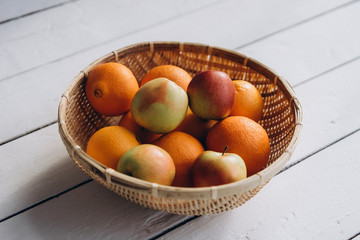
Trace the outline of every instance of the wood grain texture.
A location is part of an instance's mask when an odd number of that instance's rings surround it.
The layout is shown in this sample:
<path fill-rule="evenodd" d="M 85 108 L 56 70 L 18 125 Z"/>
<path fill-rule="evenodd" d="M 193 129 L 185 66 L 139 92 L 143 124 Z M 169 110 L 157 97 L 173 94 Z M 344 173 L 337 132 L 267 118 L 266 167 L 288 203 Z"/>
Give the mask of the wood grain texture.
<path fill-rule="evenodd" d="M 179 220 L 183 220 L 183 216 L 170 214 L 140 207 L 135 205 L 104 188 L 95 182 L 92 182 L 82 187 L 76 189 L 53 200 L 12 218 L 0 224 L 0 235 L 2 239 L 26 239 L 30 236 L 31 239 L 80 239 L 142 239 L 149 238 L 163 229 L 178 223 Z"/>
<path fill-rule="evenodd" d="M 359 128 L 359 116 L 355 114 L 352 117 L 348 115 L 343 116 L 338 122 L 331 123 L 332 119 L 339 116 L 338 113 L 342 111 L 348 114 L 352 113 L 349 109 L 357 110 L 351 106 L 357 102 L 350 103 L 357 96 L 357 92 L 359 82 L 352 81 L 356 75 L 359 68 L 360 60 L 338 69 L 312 81 L 295 88 L 303 104 L 305 110 L 304 119 L 304 127 L 294 157 L 290 160 L 292 164 L 306 156 L 315 152 L 320 148 L 336 140 L 344 134 Z M 14 180 L 10 177 L 4 186 L 4 197 L 9 193 L 9 189 L 17 188 L 22 184 L 18 177 L 13 176 Z M 59 168 L 58 174 L 63 175 L 72 180 L 74 185 L 80 182 L 75 180 L 82 173 L 75 171 L 67 172 L 67 167 Z M 30 149 L 28 157 L 20 157 L 13 153 L 13 166 L 19 166 L 23 161 L 27 162 L 32 159 Z M 259 197 L 257 196 L 238 209 L 246 208 L 249 204 L 254 207 L 247 211 L 257 212 L 260 203 L 250 203 Z M 11 192 L 10 198 L 6 198 L 2 201 L 9 206 L 9 201 L 14 198 L 20 198 L 27 193 Z M 60 191 L 64 189 L 61 185 L 64 180 L 61 176 L 60 178 L 54 180 L 57 188 L 50 189 Z M 314 92 L 326 84 L 327 93 L 320 97 Z M 133 208 L 140 213 L 146 210 L 142 207 L 128 203 L 128 208 Z M 347 175 L 353 166 L 347 165 L 349 169 L 344 169 L 339 172 L 339 178 L 343 178 L 343 174 Z M 187 219 L 186 217 L 178 217 L 175 221 L 163 226 L 169 227 L 179 221 Z M 125 211 L 124 215 L 119 216 L 115 213 L 106 215 L 111 219 L 118 217 L 122 218 L 127 216 Z M 70 193 L 66 193 L 62 198 L 65 202 L 60 204 L 68 205 L 67 201 L 74 201 L 74 199 L 65 197 Z M 43 210 L 42 206 L 29 210 L 38 214 L 42 214 Z M 277 187 L 277 176 L 267 185 Z M 343 78 L 343 87 L 339 87 L 338 81 L 339 77 Z M 48 188 L 53 185 L 44 181 L 41 185 Z M 27 136 L 35 141 L 37 137 L 35 133 Z M 138 220 L 137 224 L 141 225 L 148 219 Z M 54 129 L 50 134 L 55 138 L 57 134 Z M 264 225 L 263 220 L 257 219 L 259 225 Z M 287 194 L 291 195 L 294 193 L 289 190 L 285 190 Z M 21 219 L 26 215 L 22 214 L 15 217 Z M 46 204 L 53 207 L 53 200 Z M 325 106 L 332 109 L 323 109 L 323 111 L 318 111 Z M 26 182 L 28 178 L 24 175 L 22 181 Z M 57 148 L 62 148 L 62 144 L 58 142 Z M 12 144 L 19 142 L 24 138 L 14 141 Z M 31 228 L 27 234 L 34 234 Z M 30 204 L 32 202 L 23 202 L 23 205 Z M 13 209 L 18 206 L 18 203 L 14 203 Z M 20 181 L 15 185 L 12 184 L 13 181 Z M 56 161 L 51 164 L 56 168 Z M 117 201 L 124 201 L 119 196 Z M 338 109 L 331 111 L 335 105 Z M 58 161 L 65 163 L 61 157 Z M 329 177 L 325 171 L 324 177 Z M 277 193 L 280 190 L 270 190 Z M 305 228 L 307 222 L 302 222 Z M 39 193 L 35 191 L 33 197 Z M 30 167 L 26 171 L 32 171 Z M 298 189 L 294 188 L 295 194 Z M 304 161 L 311 161 L 311 159 L 307 159 Z M 48 191 L 49 195 L 53 192 Z M 26 220 L 15 220 L 22 221 L 26 222 Z M 300 166 L 302 163 L 294 167 Z M 334 206 L 338 203 L 334 202 Z M 344 102 L 344 105 L 339 103 Z M 234 214 L 231 211 L 230 215 Z M 339 102 L 339 95 L 341 99 Z M 290 174 L 289 178 L 292 178 Z M 234 219 L 238 217 L 234 216 Z"/>
<path fill-rule="evenodd" d="M 1 1 L 0 2 L 0 23 L 18 19 L 25 16 L 32 14 L 36 14 L 36 13 L 64 4 L 74 0 L 34 0 L 30 1 L 22 0 L 3 0 Z"/>
<path fill-rule="evenodd" d="M 58 103 L 61 95 L 74 76 L 89 63 L 101 56 L 111 51 L 137 42 L 161 40 L 171 40 L 200 42 L 232 49 L 251 41 L 258 39 L 267 34 L 308 18 L 344 3 L 344 1 L 336 1 L 326 4 L 317 3 L 313 6 L 313 1 L 304 1 L 298 2 L 296 7 L 288 7 L 289 11 L 282 11 L 280 6 L 290 4 L 283 0 L 279 0 L 272 2 L 266 2 L 270 6 L 265 6 L 256 21 L 252 20 L 251 12 L 259 11 L 259 1 L 252 1 L 246 6 L 247 10 L 242 15 L 237 12 L 244 6 L 244 2 L 232 1 L 227 1 L 205 9 L 191 12 L 185 16 L 176 18 L 141 30 L 112 40 L 85 50 L 80 50 L 83 44 L 74 52 L 64 58 L 59 58 L 63 52 L 63 46 L 53 45 L 60 54 L 55 54 L 45 51 L 40 54 L 39 58 L 55 57 L 52 62 L 44 64 L 44 59 L 40 61 L 38 57 L 30 62 L 26 60 L 26 64 L 31 64 L 31 70 L 25 68 L 10 66 L 13 70 L 0 71 L 0 74 L 9 71 L 16 75 L 0 82 L 0 95 L 4 97 L 0 99 L 0 108 L 7 112 L 0 121 L 0 128 L 5 130 L 0 136 L 0 142 L 4 141 L 56 120 Z M 15 52 L 17 48 L 11 48 L 4 46 L 0 51 L 5 51 L 10 54 L 7 59 L 16 59 L 16 61 L 25 61 L 25 59 L 19 59 L 20 53 Z M 239 23 L 258 24 L 253 28 L 239 28 Z M 220 12 L 228 12 L 221 20 L 217 20 L 213 16 Z M 265 9 L 272 8 L 278 13 L 270 12 Z M 23 39 L 24 44 L 28 44 L 29 39 Z M 263 63 L 272 65 L 273 60 Z M 71 38 L 77 38 L 77 31 Z M 17 119 L 16 124 L 9 119 Z M 12 109 L 21 109 L 21 111 L 12 111 Z M 55 29 L 61 32 L 61 27 Z M 26 56 L 31 56 L 31 53 L 26 53 Z M 236 31 L 229 31 L 229 29 L 236 29 Z M 0 28 L 0 33 L 5 30 Z M 80 39 L 85 38 L 81 34 Z M 3 67 L 10 63 L 4 63 Z M 10 40 L 9 44 L 13 44 Z"/>
<path fill-rule="evenodd" d="M 303 127 L 298 145 L 292 157 L 288 163 L 288 165 L 294 164 L 301 159 L 314 153 L 318 150 L 323 148 L 336 141 L 346 135 L 360 128 L 360 109 L 357 105 L 360 85 L 360 81 L 356 81 L 357 75 L 360 68 L 360 59 L 341 67 L 308 82 L 295 88 L 295 90 L 302 104 L 304 110 Z"/>
<path fill-rule="evenodd" d="M 360 183 L 359 179 L 360 163 L 357 153 L 360 136 L 359 131 L 354 134 L 306 160 L 282 173 L 275 178 L 253 199 L 234 211 L 214 216 L 207 216 L 199 218 L 165 235 L 162 239 L 297 239 L 348 239 L 358 232 L 359 228 L 360 208 L 360 196 L 356 190 L 360 188 Z"/>
<path fill-rule="evenodd" d="M 89 178 L 78 169 L 69 157 L 58 133 L 57 124 L 53 125 L 0 147 L 0 167 L 1 171 L 0 178 L 1 183 L 0 188 L 0 220 L 44 199 L 67 189 Z"/>
<path fill-rule="evenodd" d="M 55 61 L 106 43 L 115 39 L 150 27 L 198 10 L 214 4 L 217 0 L 206 1 L 202 0 L 190 4 L 186 4 L 186 0 L 181 0 L 174 3 L 164 0 L 157 0 L 151 3 L 147 3 L 141 0 L 131 0 L 121 1 L 111 0 L 104 3 L 100 1 L 92 0 L 75 1 L 53 9 L 0 25 L 0 32 L 2 36 L 0 53 L 4 57 L 0 59 L 0 64 L 3 68 L 0 74 L 0 79 L 4 79 L 19 73 L 28 71 L 44 64 Z M 22 58 L 19 56 L 27 56 Z"/>
<path fill-rule="evenodd" d="M 298 146 L 288 166 L 296 164 L 275 177 L 255 198 L 236 210 L 223 214 L 199 218 L 164 236 L 164 239 L 188 238 L 231 239 L 347 239 L 359 233 L 359 166 L 357 152 L 359 140 L 359 111 L 357 107 L 359 57 L 359 32 L 355 30 L 360 22 L 358 1 L 301 1 L 294 3 L 283 1 L 230 1 L 210 2 L 205 9 L 193 11 L 184 6 L 168 5 L 175 17 L 168 21 L 150 22 L 149 18 L 136 23 L 135 28 L 119 27 L 115 33 L 97 23 L 93 29 L 80 19 L 102 9 L 80 8 L 84 3 L 71 4 L 0 25 L 0 71 L 0 107 L 2 114 L 0 121 L 0 143 L 18 136 L 21 138 L 0 146 L 0 205 L 0 219 L 89 179 L 76 168 L 68 157 L 58 135 L 55 124 L 26 135 L 21 135 L 56 120 L 57 108 L 61 94 L 74 76 L 91 61 L 112 50 L 141 41 L 166 40 L 195 41 L 235 49 L 259 60 L 284 75 L 295 88 L 304 109 L 304 126 Z M 152 237 L 189 218 L 146 209 L 128 202 L 92 181 L 63 194 L 5 221 L 0 223 L 0 239 L 100 239 L 135 239 Z M 115 19 L 125 19 L 138 2 L 123 7 L 129 11 Z M 65 12 L 82 13 L 81 17 L 61 15 Z M 116 17 L 107 15 L 102 21 L 107 22 Z M 208 2 L 202 1 L 196 7 L 200 7 Z M 142 6 L 149 10 L 154 6 Z M 86 3 L 99 4 L 90 0 Z"/>
<path fill-rule="evenodd" d="M 360 46 L 358 43 L 360 40 L 360 31 L 353 31 L 359 23 L 360 19 L 359 13 L 360 9 L 360 2 L 357 1 L 351 4 L 346 5 L 331 12 L 287 30 L 274 35 L 263 41 L 260 41 L 237 50 L 260 61 L 268 65 L 287 79 L 293 85 L 295 85 L 325 71 L 352 59 L 360 56 Z M 286 62 L 284 62 L 282 58 L 286 58 Z"/>

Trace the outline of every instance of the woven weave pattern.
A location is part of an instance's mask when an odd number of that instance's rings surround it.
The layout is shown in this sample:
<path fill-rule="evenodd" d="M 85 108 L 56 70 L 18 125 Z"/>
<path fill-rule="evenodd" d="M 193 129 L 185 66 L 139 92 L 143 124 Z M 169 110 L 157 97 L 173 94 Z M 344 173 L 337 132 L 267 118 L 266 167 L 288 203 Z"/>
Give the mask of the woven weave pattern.
<path fill-rule="evenodd" d="M 179 214 L 194 215 L 211 214 L 230 210 L 239 206 L 251 198 L 277 173 L 290 157 L 300 131 L 302 114 L 301 107 L 289 85 L 272 71 L 265 66 L 240 54 L 227 50 L 199 44 L 163 43 L 148 43 L 138 44 L 112 52 L 91 64 L 76 77 L 65 93 L 59 107 L 59 131 L 71 157 L 80 168 L 98 182 L 127 199 L 143 206 Z M 158 65 L 169 64 L 176 65 L 186 70 L 192 76 L 199 72 L 210 69 L 224 71 L 234 80 L 239 79 L 248 81 L 254 85 L 260 92 L 264 101 L 264 111 L 260 123 L 268 133 L 271 147 L 271 154 L 265 171 L 249 178 L 249 183 L 233 184 L 217 188 L 209 188 L 200 190 L 172 187 L 156 186 L 138 181 L 134 186 L 119 173 L 107 173 L 104 166 L 96 162 L 85 154 L 86 144 L 93 133 L 102 127 L 110 125 L 117 125 L 120 117 L 105 117 L 95 112 L 91 107 L 85 96 L 84 86 L 87 74 L 96 64 L 115 61 L 125 65 L 131 69 L 137 79 L 141 80 L 147 71 Z"/>

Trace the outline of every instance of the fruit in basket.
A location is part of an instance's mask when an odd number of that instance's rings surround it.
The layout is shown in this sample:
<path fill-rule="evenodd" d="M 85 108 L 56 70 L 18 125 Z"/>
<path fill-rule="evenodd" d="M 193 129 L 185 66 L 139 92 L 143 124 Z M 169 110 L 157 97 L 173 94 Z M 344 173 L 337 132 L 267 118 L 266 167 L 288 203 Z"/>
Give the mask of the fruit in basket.
<path fill-rule="evenodd" d="M 184 119 L 188 108 L 188 97 L 185 91 L 175 83 L 165 78 L 157 78 L 143 85 L 135 95 L 130 106 L 132 116 L 136 123 L 154 133 L 166 133 L 175 129 Z"/>
<path fill-rule="evenodd" d="M 86 96 L 90 104 L 94 109 L 97 112 L 103 115 L 110 116 L 115 116 L 123 114 L 129 110 L 132 99 L 139 88 L 138 82 L 130 69 L 120 63 L 110 62 L 97 65 L 89 72 L 85 85 Z"/>
<path fill-rule="evenodd" d="M 201 154 L 198 157 L 194 163 L 193 168 L 193 181 L 195 187 L 206 187 L 225 184 L 230 183 L 244 179 L 247 177 L 247 173 L 246 166 L 243 160 L 239 155 L 232 153 L 226 153 L 226 148 L 223 153 L 212 151 L 205 151 Z"/>
<path fill-rule="evenodd" d="M 159 134 L 153 133 L 137 124 L 134 120 L 131 114 L 131 111 L 129 111 L 120 119 L 119 124 L 119 126 L 122 126 L 128 129 L 134 133 L 139 141 L 144 144 L 147 143 L 151 143 L 162 135 L 163 134 Z"/>
<path fill-rule="evenodd" d="M 144 128 L 141 128 L 139 132 L 138 137 L 143 144 L 148 144 L 153 143 L 156 139 L 160 138 L 163 134 L 160 134 L 154 133 Z"/>
<path fill-rule="evenodd" d="M 188 73 L 188 72 L 181 68 L 177 66 L 173 65 L 161 65 L 153 68 L 145 74 L 141 81 L 140 86 L 142 86 L 146 83 L 154 79 L 159 78 L 161 77 L 166 78 L 174 82 L 186 91 L 189 84 L 192 78 L 191 77 Z"/>
<path fill-rule="evenodd" d="M 242 80 L 234 80 L 233 83 L 235 87 L 235 102 L 232 110 L 229 116 L 244 116 L 249 118 L 257 122 L 261 119 L 263 111 L 264 104 L 260 93 L 254 85 L 249 82 Z"/>
<path fill-rule="evenodd" d="M 90 138 L 87 144 L 86 151 L 89 156 L 93 158 L 107 167 L 115 169 L 117 165 L 117 163 L 124 153 L 133 147 L 139 145 L 134 133 L 130 131 L 124 127 L 118 126 L 110 126 L 99 129 L 95 132 Z"/>
<path fill-rule="evenodd" d="M 206 145 L 208 150 L 220 152 L 228 145 L 227 153 L 236 153 L 245 161 L 248 177 L 262 170 L 266 165 L 269 159 L 270 147 L 269 139 L 266 131 L 260 124 L 246 117 L 240 116 L 232 116 L 226 118 L 223 120 L 218 122 L 214 127 L 209 130 L 206 140 Z"/>
<path fill-rule="evenodd" d="M 192 112 L 190 108 L 188 108 L 188 111 L 184 119 L 180 124 L 174 131 L 179 131 L 187 133 L 198 139 L 201 143 L 205 144 L 205 141 L 207 133 L 212 126 L 213 126 L 218 122 L 215 120 L 208 120 L 202 119 L 198 117 Z"/>
<path fill-rule="evenodd" d="M 140 131 L 141 126 L 136 123 L 133 119 L 132 114 L 131 116 L 131 111 L 126 112 L 121 118 L 119 122 L 119 126 L 122 126 L 126 128 L 136 134 Z"/>
<path fill-rule="evenodd" d="M 212 70 L 201 72 L 194 76 L 194 77 L 189 84 L 188 88 L 187 93 L 189 97 L 189 105 L 192 111 L 199 117 L 203 119 L 208 119 L 219 120 L 224 118 L 228 116 L 232 109 L 235 99 L 235 89 L 231 79 L 225 72 Z"/>
<path fill-rule="evenodd" d="M 173 181 L 175 174 L 175 166 L 173 161 L 170 155 L 164 150 L 157 146 L 150 144 L 143 144 L 134 147 L 127 151 L 121 158 L 118 162 L 116 170 L 122 173 L 147 181 L 165 185 L 171 185 Z"/>
<path fill-rule="evenodd" d="M 191 169 L 195 160 L 204 150 L 203 146 L 197 139 L 187 133 L 175 131 L 166 134 L 161 137 L 152 143 L 160 147 L 169 153 L 173 160 L 175 164 L 176 171 L 174 179 L 172 185 L 180 187 L 189 187 L 193 186 L 192 182 L 192 178 Z"/>

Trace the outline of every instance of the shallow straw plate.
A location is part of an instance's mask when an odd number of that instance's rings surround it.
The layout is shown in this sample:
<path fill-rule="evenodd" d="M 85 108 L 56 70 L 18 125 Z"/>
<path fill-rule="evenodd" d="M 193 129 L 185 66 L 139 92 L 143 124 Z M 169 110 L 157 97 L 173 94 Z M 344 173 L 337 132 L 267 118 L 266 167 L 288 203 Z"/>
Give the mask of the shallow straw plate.
<path fill-rule="evenodd" d="M 288 82 L 264 65 L 239 53 L 229 50 L 200 44 L 171 42 L 147 42 L 133 45 L 114 51 L 102 57 L 91 64 L 79 73 L 64 93 L 61 99 L 58 118 L 60 134 L 70 156 L 79 168 L 96 181 L 125 198 L 131 201 L 146 207 L 178 214 L 191 215 L 202 215 L 223 212 L 240 206 L 252 197 L 275 175 L 280 171 L 289 159 L 294 150 L 302 124 L 302 112 L 300 104 Z M 119 117 L 105 117 L 96 113 L 91 107 L 85 96 L 84 86 L 88 72 L 95 66 L 107 62 L 119 62 L 130 68 L 139 82 L 148 70 L 158 65 L 169 64 L 176 65 L 186 70 L 193 76 L 198 72 L 211 69 L 225 71 L 233 80 L 240 79 L 249 81 L 258 88 L 263 98 L 265 106 L 260 124 L 265 128 L 270 138 L 271 152 L 267 167 L 260 172 L 239 182 L 219 186 L 200 188 L 183 188 L 159 185 L 131 177 L 117 172 L 100 164 L 86 154 L 86 144 L 92 134 L 97 130 L 105 126 L 118 124 Z"/>

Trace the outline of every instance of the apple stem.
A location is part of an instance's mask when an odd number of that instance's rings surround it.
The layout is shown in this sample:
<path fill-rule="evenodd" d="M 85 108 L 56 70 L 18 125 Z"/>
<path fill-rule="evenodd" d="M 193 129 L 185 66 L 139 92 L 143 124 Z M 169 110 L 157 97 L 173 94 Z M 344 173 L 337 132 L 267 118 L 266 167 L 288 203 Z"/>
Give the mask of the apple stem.
<path fill-rule="evenodd" d="M 225 146 L 225 147 L 222 153 L 222 157 L 224 155 L 228 148 L 228 146 Z"/>

